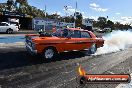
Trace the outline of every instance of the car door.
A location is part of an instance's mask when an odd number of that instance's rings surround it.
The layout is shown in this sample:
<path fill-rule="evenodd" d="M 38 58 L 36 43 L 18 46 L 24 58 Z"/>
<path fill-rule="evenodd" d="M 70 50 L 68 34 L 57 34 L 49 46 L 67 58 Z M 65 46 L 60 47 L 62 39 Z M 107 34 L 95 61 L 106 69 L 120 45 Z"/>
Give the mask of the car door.
<path fill-rule="evenodd" d="M 74 44 L 74 40 L 71 36 L 71 35 L 73 31 L 72 31 L 68 29 L 64 29 L 62 35 L 61 39 L 60 37 L 61 43 L 62 46 L 60 46 L 63 50 L 65 52 L 69 51 L 73 51 L 74 47 L 75 47 Z"/>
<path fill-rule="evenodd" d="M 5 32 L 5 27 L 6 29 L 5 23 L 0 23 L 0 32 Z"/>
<path fill-rule="evenodd" d="M 9 29 L 9 24 L 7 23 L 5 23 L 4 30 L 4 32 L 8 31 L 6 30 Z"/>
<path fill-rule="evenodd" d="M 0 32 L 2 32 L 3 27 L 1 23 L 0 24 Z"/>
<path fill-rule="evenodd" d="M 90 32 L 78 30 L 74 30 L 74 34 L 73 34 L 71 39 L 72 43 L 72 47 L 73 51 L 78 51 L 86 49 L 88 49 L 92 46 L 93 42 L 94 42 L 89 33 Z"/>
<path fill-rule="evenodd" d="M 80 49 L 85 50 L 83 49 L 88 49 L 96 42 L 94 40 L 88 31 L 81 31 L 81 37 L 80 41 L 82 42 L 82 46 L 81 44 L 82 48 Z"/>
<path fill-rule="evenodd" d="M 81 47 L 83 41 L 81 39 L 81 31 L 79 30 L 74 30 L 74 31 L 71 37 L 72 45 L 72 51 L 77 51 L 81 50 L 81 49 L 82 45 Z"/>
<path fill-rule="evenodd" d="M 71 32 L 71 30 L 69 31 L 70 32 L 72 33 L 68 33 L 70 34 L 68 35 L 70 36 L 62 38 L 63 40 L 63 45 L 64 51 L 76 51 L 80 50 L 81 43 L 80 45 L 80 43 L 81 39 L 80 41 L 81 37 L 81 32 L 77 30 L 72 30 L 73 31 Z M 78 46 L 79 46 L 79 47 L 78 48 Z"/>

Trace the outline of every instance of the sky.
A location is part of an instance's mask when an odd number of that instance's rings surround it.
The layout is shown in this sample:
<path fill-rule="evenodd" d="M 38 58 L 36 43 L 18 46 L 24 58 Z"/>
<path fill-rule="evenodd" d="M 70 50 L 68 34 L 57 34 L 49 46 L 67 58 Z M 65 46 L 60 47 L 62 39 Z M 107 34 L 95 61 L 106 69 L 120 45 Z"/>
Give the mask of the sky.
<path fill-rule="evenodd" d="M 108 16 L 108 19 L 113 21 L 116 22 L 117 22 L 117 21 L 122 23 L 123 24 L 128 23 L 132 23 L 132 11 L 131 13 L 132 5 L 132 0 L 28 0 L 28 3 L 31 5 L 43 10 L 45 9 L 45 4 L 46 6 L 46 11 L 50 14 L 57 13 L 62 16 L 66 16 L 66 12 L 68 16 L 69 15 L 73 15 L 73 13 L 75 12 L 76 4 L 77 1 L 77 11 L 81 12 L 82 13 L 84 18 L 91 18 L 97 20 L 97 19 L 99 16 L 106 17 Z M 8 0 L 0 0 L 0 2 L 5 2 Z M 64 7 L 65 6 L 67 6 L 68 9 L 66 11 Z"/>

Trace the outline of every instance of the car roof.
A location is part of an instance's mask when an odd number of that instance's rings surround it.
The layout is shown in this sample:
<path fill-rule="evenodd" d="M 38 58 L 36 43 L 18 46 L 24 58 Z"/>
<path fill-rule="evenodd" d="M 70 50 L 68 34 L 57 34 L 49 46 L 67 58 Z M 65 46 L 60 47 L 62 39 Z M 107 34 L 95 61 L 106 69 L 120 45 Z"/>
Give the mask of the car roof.
<path fill-rule="evenodd" d="M 9 22 L 12 23 L 19 23 L 17 22 Z"/>
<path fill-rule="evenodd" d="M 83 31 L 84 31 L 84 29 L 76 28 L 66 28 L 66 29 L 74 31 L 74 30 Z"/>
<path fill-rule="evenodd" d="M 0 22 L 1 23 L 9 23 L 7 22 Z"/>

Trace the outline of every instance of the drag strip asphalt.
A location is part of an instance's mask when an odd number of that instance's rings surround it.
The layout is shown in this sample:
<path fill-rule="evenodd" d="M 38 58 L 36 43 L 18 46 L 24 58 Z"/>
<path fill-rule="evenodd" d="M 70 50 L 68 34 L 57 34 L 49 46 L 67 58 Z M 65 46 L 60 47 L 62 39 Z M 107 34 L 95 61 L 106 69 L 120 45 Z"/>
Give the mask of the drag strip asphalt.
<path fill-rule="evenodd" d="M 61 53 L 58 58 L 52 61 L 45 61 L 44 59 L 36 57 L 30 56 L 27 52 L 25 48 L 24 42 L 20 40 L 14 43 L 0 43 L 0 88 L 79 88 L 81 87 L 78 82 L 78 75 L 79 77 L 78 70 L 78 64 L 79 64 L 85 69 L 88 74 L 117 74 L 132 73 L 132 48 L 127 49 L 122 51 L 118 51 L 118 52 L 100 55 L 96 55 L 86 56 L 82 53 L 81 52 L 77 52 Z M 125 86 L 126 88 L 131 86 L 131 83 L 127 85 L 123 84 L 88 84 L 82 88 L 113 88 L 126 85 Z M 16 34 L 11 35 L 5 34 L 1 34 L 0 36 L 1 40 L 3 37 L 10 36 L 24 36 L 26 32 L 27 33 L 30 33 L 30 31 L 23 31 Z"/>
<path fill-rule="evenodd" d="M 82 53 L 78 52 L 64 53 L 60 54 L 60 57 L 53 61 L 52 62 L 46 61 L 42 59 L 34 57 L 31 57 L 26 51 L 24 45 L 21 45 L 21 47 L 17 46 L 7 46 L 3 48 L 1 46 L 0 51 L 0 83 L 1 87 L 12 88 L 16 88 L 20 87 L 25 88 L 74 88 L 79 87 L 79 85 L 76 80 L 78 76 L 78 69 L 77 71 L 78 65 L 77 66 L 78 62 L 87 72 L 88 73 L 92 73 L 92 74 L 96 73 L 100 74 L 101 73 L 115 73 L 113 74 L 125 72 L 131 73 L 132 71 L 132 65 L 130 65 L 132 57 L 132 50 L 131 48 L 123 51 L 121 51 L 114 53 L 101 55 L 93 56 L 85 56 Z M 117 84 L 105 84 L 103 85 L 99 84 L 92 84 L 84 86 L 87 88 L 107 88 L 114 88 L 119 85 Z M 117 69 L 120 68 L 119 72 Z M 129 67 L 129 72 L 127 71 L 128 69 Z M 128 66 L 127 67 L 127 68 L 124 67 Z"/>

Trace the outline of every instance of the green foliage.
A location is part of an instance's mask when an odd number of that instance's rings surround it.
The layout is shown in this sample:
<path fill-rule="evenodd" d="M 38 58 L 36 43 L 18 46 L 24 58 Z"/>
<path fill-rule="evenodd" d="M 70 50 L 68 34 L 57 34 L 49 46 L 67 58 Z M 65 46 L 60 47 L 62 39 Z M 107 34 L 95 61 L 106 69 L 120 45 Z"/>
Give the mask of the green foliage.
<path fill-rule="evenodd" d="M 107 22 L 107 27 L 113 29 L 114 29 L 114 22 L 110 21 L 109 19 Z"/>
<path fill-rule="evenodd" d="M 7 2 L 7 6 L 9 7 L 5 8 L 10 11 L 12 10 L 12 6 L 14 6 L 14 1 L 12 0 L 8 0 Z"/>
<path fill-rule="evenodd" d="M 82 20 L 83 18 L 81 13 L 80 12 L 77 12 L 73 14 L 76 15 L 76 27 L 81 27 L 82 25 Z"/>
<path fill-rule="evenodd" d="M 103 17 L 99 17 L 98 20 L 99 21 L 94 21 L 93 24 L 94 27 L 97 27 L 102 29 L 105 28 L 111 28 L 113 30 L 118 30 L 118 29 L 122 30 L 126 30 L 132 27 L 130 25 L 132 24 L 126 24 L 124 25 L 118 22 L 115 23 L 110 20 L 107 21 L 107 18 Z"/>
<path fill-rule="evenodd" d="M 16 12 L 24 13 L 34 17 L 40 17 L 45 18 L 45 11 L 43 10 L 41 10 L 36 7 L 32 6 L 28 4 L 28 0 L 7 0 L 7 8 L 4 4 L 4 6 L 0 6 L 0 11 L 2 11 L 6 9 L 10 11 L 11 11 L 14 6 Z M 107 21 L 107 18 L 103 17 L 99 17 L 98 20 L 99 21 L 93 21 L 93 25 L 94 27 L 98 27 L 102 29 L 108 27 L 112 29 L 123 29 L 121 30 L 127 29 L 132 27 L 130 25 L 132 24 L 127 24 L 125 25 L 121 24 L 118 22 L 115 23 L 110 20 Z M 80 12 L 76 12 L 75 14 L 74 12 L 74 16 L 71 15 L 72 16 L 62 17 L 56 13 L 57 14 L 53 14 L 49 15 L 50 14 L 46 13 L 46 18 L 54 19 L 64 22 L 62 21 L 67 22 L 76 22 L 76 27 L 82 27 L 82 20 L 83 18 L 81 13 Z M 76 21 L 74 17 L 76 14 Z M 17 5 L 18 3 L 19 5 L 19 6 Z"/>
<path fill-rule="evenodd" d="M 106 25 L 107 19 L 104 17 L 99 17 L 98 20 L 98 26 L 103 29 Z"/>
<path fill-rule="evenodd" d="M 119 29 L 124 30 L 131 29 L 132 27 L 131 28 L 130 24 L 124 24 L 126 25 L 121 24 L 118 22 L 117 21 L 114 25 L 115 29 L 118 30 Z"/>

